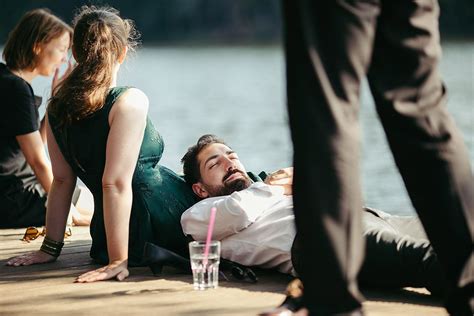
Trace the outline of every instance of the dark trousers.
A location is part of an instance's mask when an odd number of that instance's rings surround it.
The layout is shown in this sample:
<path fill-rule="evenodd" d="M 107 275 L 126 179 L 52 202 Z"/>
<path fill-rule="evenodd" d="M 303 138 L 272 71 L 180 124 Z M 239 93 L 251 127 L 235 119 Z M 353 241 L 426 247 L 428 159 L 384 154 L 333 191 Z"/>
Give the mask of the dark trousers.
<path fill-rule="evenodd" d="M 401 216 L 393 216 L 381 211 L 366 208 L 362 213 L 363 233 L 365 239 L 366 251 L 362 266 L 358 276 L 359 284 L 366 287 L 389 288 L 418 287 L 425 287 L 433 294 L 440 296 L 446 291 L 446 279 L 436 254 L 431 246 L 417 217 Z M 302 269 L 301 262 L 304 258 L 301 247 L 301 240 L 297 235 L 292 248 L 292 263 L 297 273 L 301 275 Z"/>
<path fill-rule="evenodd" d="M 426 236 L 419 220 L 415 217 L 405 217 L 391 216 L 380 211 L 367 209 L 363 213 L 363 230 L 366 243 L 366 253 L 358 278 L 359 284 L 363 286 L 387 288 L 420 287 L 426 287 L 433 295 L 442 296 L 446 290 L 446 280 L 444 272 L 441 267 L 437 256 Z"/>
<path fill-rule="evenodd" d="M 294 203 L 297 229 L 301 239 L 304 254 L 302 277 L 305 288 L 306 303 L 312 313 L 321 315 L 351 310 L 360 307 L 361 297 L 358 290 L 356 278 L 364 257 L 364 242 L 362 237 L 361 216 L 362 201 L 359 175 L 360 153 L 360 134 L 358 118 L 360 85 L 362 80 L 367 77 L 390 147 L 411 199 L 445 272 L 451 294 L 474 280 L 473 234 L 474 216 L 474 184 L 467 151 L 460 134 L 445 107 L 446 91 L 440 78 L 437 66 L 440 56 L 438 25 L 439 8 L 435 1 L 404 1 L 285 0 L 284 4 L 287 89 L 289 118 L 294 149 Z"/>

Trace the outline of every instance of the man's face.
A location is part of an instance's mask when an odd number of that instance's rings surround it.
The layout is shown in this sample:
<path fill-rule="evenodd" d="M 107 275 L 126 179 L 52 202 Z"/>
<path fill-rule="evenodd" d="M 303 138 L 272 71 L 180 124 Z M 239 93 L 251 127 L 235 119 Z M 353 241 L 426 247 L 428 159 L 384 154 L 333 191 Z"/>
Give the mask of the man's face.
<path fill-rule="evenodd" d="M 193 189 L 196 194 L 202 198 L 217 196 L 228 195 L 236 191 L 239 191 L 249 187 L 251 183 L 251 181 L 247 174 L 236 153 L 224 144 L 214 143 L 204 148 L 197 156 L 201 178 L 200 182 L 193 185 Z"/>

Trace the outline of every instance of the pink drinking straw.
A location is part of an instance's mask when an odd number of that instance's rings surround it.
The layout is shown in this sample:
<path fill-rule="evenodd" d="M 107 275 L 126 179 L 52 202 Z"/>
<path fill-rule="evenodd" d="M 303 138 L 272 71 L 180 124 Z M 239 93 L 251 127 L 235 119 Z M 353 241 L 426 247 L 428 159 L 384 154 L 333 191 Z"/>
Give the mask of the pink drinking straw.
<path fill-rule="evenodd" d="M 203 266 L 206 267 L 207 265 L 208 257 L 210 246 L 213 230 L 215 221 L 216 213 L 217 210 L 216 207 L 212 207 L 211 210 L 210 218 L 208 228 L 204 253 Z"/>

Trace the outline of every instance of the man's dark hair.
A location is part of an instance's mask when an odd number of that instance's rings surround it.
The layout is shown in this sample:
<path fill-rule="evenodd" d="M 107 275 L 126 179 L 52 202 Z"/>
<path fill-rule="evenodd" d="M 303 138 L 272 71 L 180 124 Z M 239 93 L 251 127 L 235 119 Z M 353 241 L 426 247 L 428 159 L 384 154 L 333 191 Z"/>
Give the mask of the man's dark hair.
<path fill-rule="evenodd" d="M 199 162 L 197 157 L 202 150 L 208 146 L 212 144 L 217 143 L 225 145 L 229 147 L 223 140 L 214 135 L 210 134 L 207 134 L 200 137 L 195 145 L 189 147 L 186 153 L 181 160 L 181 162 L 183 165 L 183 170 L 185 181 L 190 185 L 197 183 L 201 178 L 199 167 Z"/>

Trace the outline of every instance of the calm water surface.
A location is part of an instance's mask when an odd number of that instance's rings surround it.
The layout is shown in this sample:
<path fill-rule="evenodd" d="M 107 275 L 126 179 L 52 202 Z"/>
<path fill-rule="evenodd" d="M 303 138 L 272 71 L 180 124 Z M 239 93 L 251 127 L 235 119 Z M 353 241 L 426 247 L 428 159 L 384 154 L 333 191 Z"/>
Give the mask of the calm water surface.
<path fill-rule="evenodd" d="M 150 99 L 150 115 L 156 127 L 164 137 L 166 147 L 161 163 L 179 172 L 181 168 L 179 161 L 188 146 L 192 144 L 204 133 L 213 133 L 222 137 L 237 151 L 248 170 L 256 171 L 265 170 L 271 171 L 292 164 L 292 150 L 285 107 L 284 64 L 283 54 L 280 46 L 267 47 L 143 47 L 130 58 L 120 72 L 119 84 L 135 86 L 143 90 Z M 388 148 L 368 90 L 364 85 L 362 103 L 361 116 L 364 138 L 362 168 L 365 204 L 398 214 L 412 214 L 413 210 Z M 450 42 L 443 45 L 444 53 L 441 70 L 449 92 L 448 107 L 463 132 L 469 150 L 472 164 L 474 160 L 474 43 Z M 34 83 L 35 93 L 48 97 L 50 79 L 37 79 Z"/>

